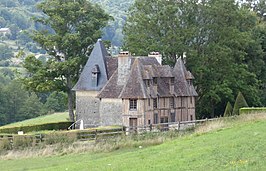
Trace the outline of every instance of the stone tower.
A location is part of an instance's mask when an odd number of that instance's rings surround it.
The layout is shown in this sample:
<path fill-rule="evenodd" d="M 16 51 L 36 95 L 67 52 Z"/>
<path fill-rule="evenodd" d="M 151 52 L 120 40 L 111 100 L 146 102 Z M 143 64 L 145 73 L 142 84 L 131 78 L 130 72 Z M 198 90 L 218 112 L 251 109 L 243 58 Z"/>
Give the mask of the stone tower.
<path fill-rule="evenodd" d="M 100 99 L 96 97 L 108 80 L 106 61 L 107 52 L 101 40 L 98 40 L 94 47 L 86 64 L 77 83 L 73 89 L 76 93 L 76 104 L 80 104 L 76 106 L 76 120 L 84 120 L 84 127 L 91 127 L 98 126 L 100 121 L 100 115 L 99 111 L 100 105 Z"/>

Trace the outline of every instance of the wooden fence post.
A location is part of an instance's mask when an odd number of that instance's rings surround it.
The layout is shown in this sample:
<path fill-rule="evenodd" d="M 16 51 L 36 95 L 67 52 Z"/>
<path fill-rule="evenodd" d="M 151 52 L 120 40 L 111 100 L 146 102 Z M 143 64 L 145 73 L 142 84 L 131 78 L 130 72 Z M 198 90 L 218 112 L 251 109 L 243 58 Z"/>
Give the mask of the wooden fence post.
<path fill-rule="evenodd" d="M 97 128 L 95 131 L 95 142 L 97 139 Z"/>

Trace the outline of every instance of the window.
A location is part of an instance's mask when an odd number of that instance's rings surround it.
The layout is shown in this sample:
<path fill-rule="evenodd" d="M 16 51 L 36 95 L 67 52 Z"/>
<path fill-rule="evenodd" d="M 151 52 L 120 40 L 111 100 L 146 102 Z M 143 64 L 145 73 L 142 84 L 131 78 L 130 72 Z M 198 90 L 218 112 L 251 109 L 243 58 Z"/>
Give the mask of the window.
<path fill-rule="evenodd" d="M 148 106 L 150 106 L 150 99 L 148 99 Z"/>
<path fill-rule="evenodd" d="M 146 80 L 145 82 L 147 87 L 150 87 L 150 80 Z"/>
<path fill-rule="evenodd" d="M 154 116 L 154 124 L 158 124 L 158 113 L 155 113 Z"/>
<path fill-rule="evenodd" d="M 170 108 L 174 108 L 174 98 L 172 96 L 170 99 Z"/>
<path fill-rule="evenodd" d="M 193 118 L 193 115 L 190 115 L 190 119 L 192 122 Z"/>
<path fill-rule="evenodd" d="M 163 98 L 163 107 L 167 106 L 166 105 L 166 98 Z"/>
<path fill-rule="evenodd" d="M 130 99 L 129 102 L 130 100 L 129 109 L 132 110 L 137 110 L 137 99 Z"/>
<path fill-rule="evenodd" d="M 176 118 L 175 113 L 170 113 L 170 116 L 171 122 L 176 122 Z"/>
<path fill-rule="evenodd" d="M 153 107 L 156 108 L 157 108 L 157 99 L 155 99 L 157 98 L 153 99 Z"/>
<path fill-rule="evenodd" d="M 193 97 L 190 97 L 190 102 L 192 105 L 193 101 Z"/>
<path fill-rule="evenodd" d="M 157 78 L 155 77 L 154 76 L 153 81 L 154 85 L 157 85 Z"/>
<path fill-rule="evenodd" d="M 173 86 L 174 82 L 174 77 L 171 77 L 170 80 L 170 81 Z"/>

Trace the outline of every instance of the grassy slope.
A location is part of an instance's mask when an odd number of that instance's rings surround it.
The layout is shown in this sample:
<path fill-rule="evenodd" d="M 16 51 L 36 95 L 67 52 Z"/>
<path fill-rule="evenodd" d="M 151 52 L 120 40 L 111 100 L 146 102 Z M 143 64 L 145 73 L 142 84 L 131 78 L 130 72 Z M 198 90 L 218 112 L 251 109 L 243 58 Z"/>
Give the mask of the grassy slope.
<path fill-rule="evenodd" d="M 74 170 L 131 170 L 214 170 L 266 170 L 266 134 L 265 130 L 266 124 L 266 120 L 256 121 L 247 123 L 237 124 L 230 128 L 222 129 L 208 133 L 202 134 L 195 134 L 181 138 L 153 147 L 118 150 L 110 153 L 95 153 L 73 154 L 69 155 L 17 160 L 8 160 L 0 161 L 0 170 Z"/>
<path fill-rule="evenodd" d="M 68 119 L 69 117 L 67 112 L 63 112 L 65 113 L 58 113 L 42 116 L 36 118 L 25 120 L 23 121 L 10 124 L 0 127 L 0 129 L 3 128 L 15 127 L 20 126 L 41 124 L 48 123 L 61 122 L 68 121 Z"/>

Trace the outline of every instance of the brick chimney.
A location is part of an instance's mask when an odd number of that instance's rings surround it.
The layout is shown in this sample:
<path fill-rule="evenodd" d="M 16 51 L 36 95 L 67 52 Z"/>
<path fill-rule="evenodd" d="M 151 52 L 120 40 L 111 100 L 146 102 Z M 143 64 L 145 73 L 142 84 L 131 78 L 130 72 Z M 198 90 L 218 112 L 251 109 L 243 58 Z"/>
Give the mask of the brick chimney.
<path fill-rule="evenodd" d="M 160 65 L 161 64 L 162 66 L 162 55 L 158 52 L 150 52 L 150 54 L 148 54 L 148 57 L 152 57 L 156 58 Z"/>
<path fill-rule="evenodd" d="M 121 51 L 118 55 L 118 79 L 117 81 L 118 85 L 123 85 L 125 84 L 130 71 L 131 59 L 130 57 L 131 55 L 129 51 Z"/>

